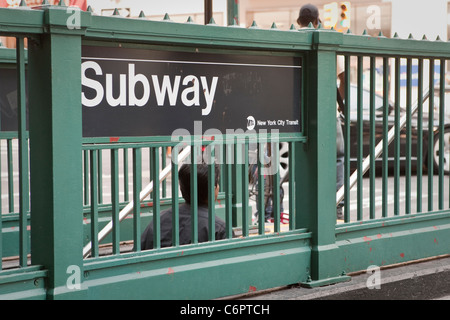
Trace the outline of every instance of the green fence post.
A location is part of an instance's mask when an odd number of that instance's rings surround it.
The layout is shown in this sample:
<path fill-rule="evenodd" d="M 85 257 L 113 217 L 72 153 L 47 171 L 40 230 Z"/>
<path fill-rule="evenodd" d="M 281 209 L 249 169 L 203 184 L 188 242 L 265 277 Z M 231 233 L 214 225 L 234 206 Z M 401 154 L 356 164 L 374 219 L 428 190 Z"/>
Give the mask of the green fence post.
<path fill-rule="evenodd" d="M 305 130 L 308 140 L 304 146 L 296 148 L 295 162 L 297 190 L 300 194 L 296 197 L 297 207 L 303 209 L 296 215 L 297 227 L 307 227 L 312 233 L 311 246 L 312 244 L 310 279 L 302 285 L 309 287 L 315 287 L 349 280 L 348 276 L 342 276 L 343 266 L 341 262 L 340 249 L 335 245 L 336 207 L 336 108 L 336 49 L 342 41 L 342 34 L 333 31 L 319 30 L 313 32 L 313 48 L 305 57 L 303 64 L 304 68 L 305 116 Z"/>
<path fill-rule="evenodd" d="M 29 39 L 30 129 L 31 219 L 31 257 L 33 265 L 41 265 L 49 271 L 46 286 L 48 299 L 75 299 L 84 298 L 86 292 L 83 288 L 83 226 L 82 161 L 81 78 L 81 25 L 73 25 L 74 14 L 80 14 L 79 18 L 90 18 L 90 13 L 76 13 L 66 7 L 50 7 L 44 9 L 44 34 Z"/>

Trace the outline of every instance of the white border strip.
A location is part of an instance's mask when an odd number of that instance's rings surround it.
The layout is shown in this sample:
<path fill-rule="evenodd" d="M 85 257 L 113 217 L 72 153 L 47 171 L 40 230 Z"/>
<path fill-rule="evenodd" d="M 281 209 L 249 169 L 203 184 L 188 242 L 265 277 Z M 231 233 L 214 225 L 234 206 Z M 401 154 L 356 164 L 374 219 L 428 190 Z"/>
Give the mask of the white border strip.
<path fill-rule="evenodd" d="M 137 62 L 160 63 L 168 63 L 191 64 L 195 64 L 214 65 L 218 65 L 241 66 L 263 67 L 286 68 L 301 69 L 301 66 L 274 65 L 254 64 L 246 64 L 232 63 L 210 62 L 205 62 L 183 61 L 159 60 L 155 60 L 133 59 L 111 58 L 86 57 L 85 57 L 82 57 L 82 60 L 90 60 L 113 61 L 120 61 Z"/>

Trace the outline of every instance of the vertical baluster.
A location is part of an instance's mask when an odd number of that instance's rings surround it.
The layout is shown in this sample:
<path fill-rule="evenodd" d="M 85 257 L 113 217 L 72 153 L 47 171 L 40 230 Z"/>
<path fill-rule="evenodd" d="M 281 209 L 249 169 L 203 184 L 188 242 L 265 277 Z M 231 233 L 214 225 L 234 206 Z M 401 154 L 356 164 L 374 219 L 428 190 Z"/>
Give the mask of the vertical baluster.
<path fill-rule="evenodd" d="M 296 202 L 296 189 L 295 172 L 296 172 L 294 155 L 296 154 L 296 142 L 290 142 L 289 145 L 289 173 L 288 171 L 289 177 L 289 230 L 294 230 L 296 227 L 295 223 L 296 219 L 297 212 L 295 204 Z"/>
<path fill-rule="evenodd" d="M 83 150 L 83 167 L 84 175 L 83 179 L 84 187 L 84 205 L 88 205 L 89 203 L 89 153 L 87 150 Z"/>
<path fill-rule="evenodd" d="M 123 150 L 123 174 L 124 178 L 123 182 L 124 194 L 124 201 L 127 202 L 129 201 L 129 186 L 128 167 L 128 150 L 129 149 L 125 148 Z"/>
<path fill-rule="evenodd" d="M 103 203 L 103 159 L 102 154 L 103 156 L 103 150 L 100 149 L 98 153 L 98 180 L 98 203 L 101 204 Z"/>
<path fill-rule="evenodd" d="M 28 224 L 29 198 L 29 179 L 28 156 L 29 149 L 28 147 L 26 112 L 26 100 L 25 77 L 25 51 L 24 38 L 18 37 L 16 42 L 17 44 L 17 63 L 18 81 L 17 85 L 18 93 L 18 99 L 19 123 L 18 127 L 19 147 L 19 228 L 19 233 L 20 241 L 19 245 L 20 249 L 19 256 L 19 262 L 21 267 L 27 266 L 28 244 L 28 232 L 27 228 Z"/>
<path fill-rule="evenodd" d="M 14 211 L 14 191 L 13 170 L 13 156 L 12 139 L 8 137 L 7 142 L 7 159 L 8 181 L 8 201 L 9 213 L 13 213 Z"/>
<path fill-rule="evenodd" d="M 434 116 L 434 75 L 435 63 L 434 59 L 430 59 L 429 68 L 429 104 L 428 137 L 428 157 L 427 161 L 428 167 L 427 166 L 428 179 L 428 211 L 433 211 L 433 199 L 434 187 L 433 183 L 434 169 Z"/>
<path fill-rule="evenodd" d="M 389 71 L 388 58 L 384 56 L 383 61 L 383 136 L 383 140 L 382 167 L 382 217 L 388 217 L 388 171 L 389 173 L 388 160 L 389 155 L 388 152 L 388 133 L 389 127 L 388 123 L 389 109 L 390 106 L 389 101 Z"/>
<path fill-rule="evenodd" d="M 411 213 L 411 151 L 411 146 L 412 142 L 411 136 L 412 104 L 411 100 L 412 98 L 412 58 L 407 58 L 407 62 L 406 97 L 406 147 L 405 170 L 405 213 L 407 214 Z"/>
<path fill-rule="evenodd" d="M 440 59 L 440 69 L 439 92 L 439 181 L 439 208 L 441 211 L 444 207 L 444 163 L 445 145 L 444 141 L 445 121 L 445 67 L 446 63 L 445 59 Z"/>
<path fill-rule="evenodd" d="M 198 243 L 198 192 L 197 169 L 197 157 L 199 148 L 194 141 L 192 146 L 191 157 L 190 185 L 191 197 L 191 243 L 196 244 Z"/>
<path fill-rule="evenodd" d="M 369 192 L 369 215 L 370 219 L 375 219 L 375 176 L 376 172 L 375 163 L 375 138 L 376 134 L 375 129 L 375 87 L 375 57 L 371 56 L 370 59 L 370 170 L 369 185 L 370 183 Z"/>
<path fill-rule="evenodd" d="M 400 121 L 400 58 L 396 56 L 395 61 L 395 114 L 394 127 L 395 125 L 394 151 L 394 214 L 399 216 L 399 206 L 400 202 L 399 195 L 400 180 L 399 176 L 400 172 L 400 127 L 399 129 Z"/>
<path fill-rule="evenodd" d="M 134 205 L 133 210 L 133 238 L 134 246 L 133 251 L 137 252 L 141 251 L 141 244 L 140 240 L 141 230 L 141 219 L 140 215 L 141 211 L 140 200 L 140 194 L 142 187 L 142 148 L 133 148 L 133 201 Z"/>
<path fill-rule="evenodd" d="M 98 154 L 102 152 L 102 150 L 90 150 L 90 187 L 91 197 L 90 216 L 91 224 L 90 228 L 91 234 L 91 257 L 99 257 L 98 244 L 98 189 Z"/>
<path fill-rule="evenodd" d="M 162 147 L 161 150 L 162 150 L 161 155 L 161 167 L 164 168 L 166 167 L 166 161 L 167 147 Z M 161 184 L 162 184 L 162 191 L 161 193 L 163 198 L 166 198 L 167 196 L 167 186 L 166 179 L 164 179 Z"/>
<path fill-rule="evenodd" d="M 265 178 L 264 172 L 265 156 L 264 143 L 259 142 L 257 151 L 258 179 L 257 183 L 258 183 L 257 201 L 258 201 L 258 212 L 259 234 L 261 235 L 265 233 L 265 181 L 264 176 Z"/>
<path fill-rule="evenodd" d="M 363 168 L 362 164 L 363 156 L 363 56 L 358 56 L 358 67 L 357 83 L 358 81 L 357 90 L 357 137 L 358 141 L 357 160 L 357 168 L 358 172 L 357 183 L 357 220 L 359 221 L 363 219 L 363 173 L 362 175 Z"/>
<path fill-rule="evenodd" d="M 179 196 L 178 187 L 179 181 L 178 174 L 178 170 L 179 165 L 178 160 L 178 155 L 179 151 L 178 146 L 173 146 L 171 154 L 171 173 L 172 171 L 171 177 L 172 177 L 171 181 L 172 203 L 172 242 L 174 246 L 180 246 L 179 231 Z"/>
<path fill-rule="evenodd" d="M 274 220 L 274 232 L 276 233 L 280 232 L 280 176 L 279 169 L 280 165 L 279 160 L 279 142 L 271 142 L 272 148 L 271 152 L 272 156 L 271 161 L 272 168 L 272 172 L 271 172 L 273 180 L 272 189 L 272 201 Z"/>
<path fill-rule="evenodd" d="M 243 168 L 241 177 L 242 189 L 243 196 L 242 197 L 242 228 L 243 236 L 246 237 L 249 235 L 249 222 L 248 224 L 249 210 L 248 211 L 249 196 L 248 175 L 249 169 L 249 163 L 248 159 L 249 145 L 248 137 L 246 137 L 244 142 L 242 143 L 241 148 L 242 152 Z"/>
<path fill-rule="evenodd" d="M 153 190 L 152 194 L 153 202 L 153 238 L 154 236 L 153 243 L 153 248 L 157 249 L 161 248 L 161 239 L 160 232 L 161 234 L 160 217 L 160 196 L 159 173 L 159 147 L 152 147 L 150 150 L 150 155 L 151 169 L 150 175 L 153 182 Z"/>
<path fill-rule="evenodd" d="M 344 149 L 345 153 L 344 160 L 344 184 L 345 188 L 344 195 L 344 221 L 349 223 L 350 219 L 350 176 L 351 172 L 350 165 L 350 149 L 351 145 L 350 122 L 351 116 L 350 103 L 351 99 L 350 92 L 350 78 L 351 74 L 350 63 L 350 56 L 345 56 L 345 98 L 344 113 L 345 117 L 344 124 L 344 140 L 345 138 Z"/>
<path fill-rule="evenodd" d="M 214 145 L 210 144 L 207 150 L 209 150 L 206 155 L 208 160 L 208 222 L 208 226 L 209 234 L 208 232 L 209 241 L 215 241 L 215 154 Z M 248 194 L 248 187 L 247 192 Z"/>
<path fill-rule="evenodd" d="M 416 209 L 418 213 L 422 211 L 422 195 L 423 171 L 423 155 L 422 157 L 423 149 L 423 59 L 419 57 L 418 62 L 418 92 L 417 99 L 418 103 L 417 120 L 417 164 L 416 166 L 417 170 L 417 198 Z"/>
<path fill-rule="evenodd" d="M 112 208 L 112 217 L 113 227 L 112 236 L 113 254 L 120 254 L 120 232 L 119 209 L 120 211 L 119 204 L 119 180 L 118 149 L 115 148 L 111 150 L 111 194 L 112 200 L 111 198 Z"/>
<path fill-rule="evenodd" d="M 225 147 L 225 173 L 224 177 L 225 179 L 224 183 L 225 199 L 225 211 L 226 233 L 227 239 L 231 239 L 233 234 L 232 225 L 232 175 L 233 153 L 233 144 L 229 142 L 226 137 Z"/>

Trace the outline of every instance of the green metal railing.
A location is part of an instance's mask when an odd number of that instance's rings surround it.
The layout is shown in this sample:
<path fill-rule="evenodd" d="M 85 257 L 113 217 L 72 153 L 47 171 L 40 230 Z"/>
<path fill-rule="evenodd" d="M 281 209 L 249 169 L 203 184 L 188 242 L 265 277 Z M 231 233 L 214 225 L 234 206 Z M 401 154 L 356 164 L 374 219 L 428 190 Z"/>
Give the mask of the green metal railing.
<path fill-rule="evenodd" d="M 125 290 L 128 298 L 181 299 L 213 298 L 297 283 L 310 287 L 350 280 L 346 273 L 363 270 L 374 264 L 381 266 L 450 253 L 450 213 L 445 206 L 446 196 L 445 153 L 439 152 L 433 164 L 435 149 L 443 150 L 445 133 L 445 69 L 450 50 L 448 42 L 361 36 L 320 29 L 262 30 L 256 27 L 246 28 L 171 22 L 94 16 L 89 12 L 80 12 L 78 28 L 67 27 L 68 11 L 62 6 L 45 6 L 35 10 L 0 9 L 0 34 L 18 38 L 17 55 L 5 54 L 4 64 L 17 69 L 19 113 L 17 132 L 1 132 L 3 153 L 0 160 L 7 173 L 2 179 L 2 211 L 0 245 L 3 269 L 0 273 L 0 298 L 64 299 L 69 298 L 96 299 L 122 298 Z M 225 159 L 221 165 L 221 191 L 217 204 L 209 207 L 209 224 L 212 229 L 215 214 L 225 219 L 227 239 L 198 243 L 196 228 L 197 210 L 193 210 L 192 244 L 181 246 L 175 231 L 173 247 L 163 248 L 157 240 L 155 250 L 141 250 L 139 238 L 143 230 L 152 219 L 159 235 L 159 212 L 172 206 L 176 218 L 180 201 L 177 179 L 179 144 L 166 136 L 83 138 L 81 106 L 81 50 L 84 45 L 112 48 L 124 47 L 168 51 L 223 53 L 257 56 L 289 56 L 302 58 L 301 110 L 302 130 L 296 133 L 264 136 L 239 134 L 208 137 L 194 136 L 182 147 L 191 149 L 187 159 L 195 160 L 204 146 L 204 159 Z M 345 57 L 346 80 L 345 121 L 345 183 L 342 192 L 335 191 L 336 161 L 335 127 L 336 83 L 334 76 L 337 54 Z M 264 155 L 270 145 L 272 165 L 278 169 L 280 144 L 288 144 L 289 182 L 284 185 L 284 213 L 281 209 L 280 171 L 271 176 L 274 213 L 273 224 L 264 221 L 265 197 Z M 257 196 L 251 200 L 249 173 L 256 166 L 258 175 Z M 29 137 L 25 126 L 25 81 L 28 81 Z M 381 178 L 376 178 L 377 143 L 381 143 Z M 344 221 L 336 221 L 336 202 L 344 201 Z M 210 164 L 208 188 L 210 199 L 213 193 L 214 170 Z M 11 255 L 18 256 L 19 263 L 10 267 L 6 259 Z M 16 139 L 19 163 L 16 168 L 13 151 Z M 18 234 L 14 240 L 7 234 L 11 225 Z M 25 76 L 25 36 L 29 44 Z M 166 147 L 172 147 L 172 157 L 166 157 Z M 370 169 L 366 174 L 364 160 L 367 156 Z M 17 188 L 13 180 L 16 171 L 20 182 Z M 368 89 L 369 103 L 365 104 L 365 85 Z M 417 64 L 417 91 L 413 83 Z M 381 196 L 374 193 L 381 183 Z M 251 153 L 256 154 L 256 162 L 251 163 Z M 392 176 L 387 168 L 394 162 Z M 366 138 L 369 142 L 366 150 L 362 143 Z M 191 184 L 194 190 L 198 188 L 194 178 Z M 288 212 L 288 222 L 280 219 Z M 423 115 L 428 106 L 429 120 Z M 14 202 L 15 189 L 20 201 Z M 214 279 L 209 285 L 203 279 Z M 257 207 L 259 216 L 252 216 Z M 431 175 L 439 167 L 437 176 Z"/>

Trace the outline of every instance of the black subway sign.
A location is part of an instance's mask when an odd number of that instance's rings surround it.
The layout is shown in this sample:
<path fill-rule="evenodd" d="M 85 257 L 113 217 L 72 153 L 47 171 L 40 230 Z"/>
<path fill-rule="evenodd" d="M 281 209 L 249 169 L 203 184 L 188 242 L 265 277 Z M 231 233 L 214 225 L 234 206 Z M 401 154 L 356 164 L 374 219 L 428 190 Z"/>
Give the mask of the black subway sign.
<path fill-rule="evenodd" d="M 280 133 L 288 133 L 301 132 L 301 59 L 293 56 L 245 55 L 163 51 L 131 48 L 84 46 L 82 53 L 82 65 L 81 69 L 82 83 L 83 137 L 108 137 L 171 136 L 175 131 L 198 134 L 194 127 L 200 123 L 203 131 L 213 129 L 224 134 L 245 131 L 276 130 Z"/>

